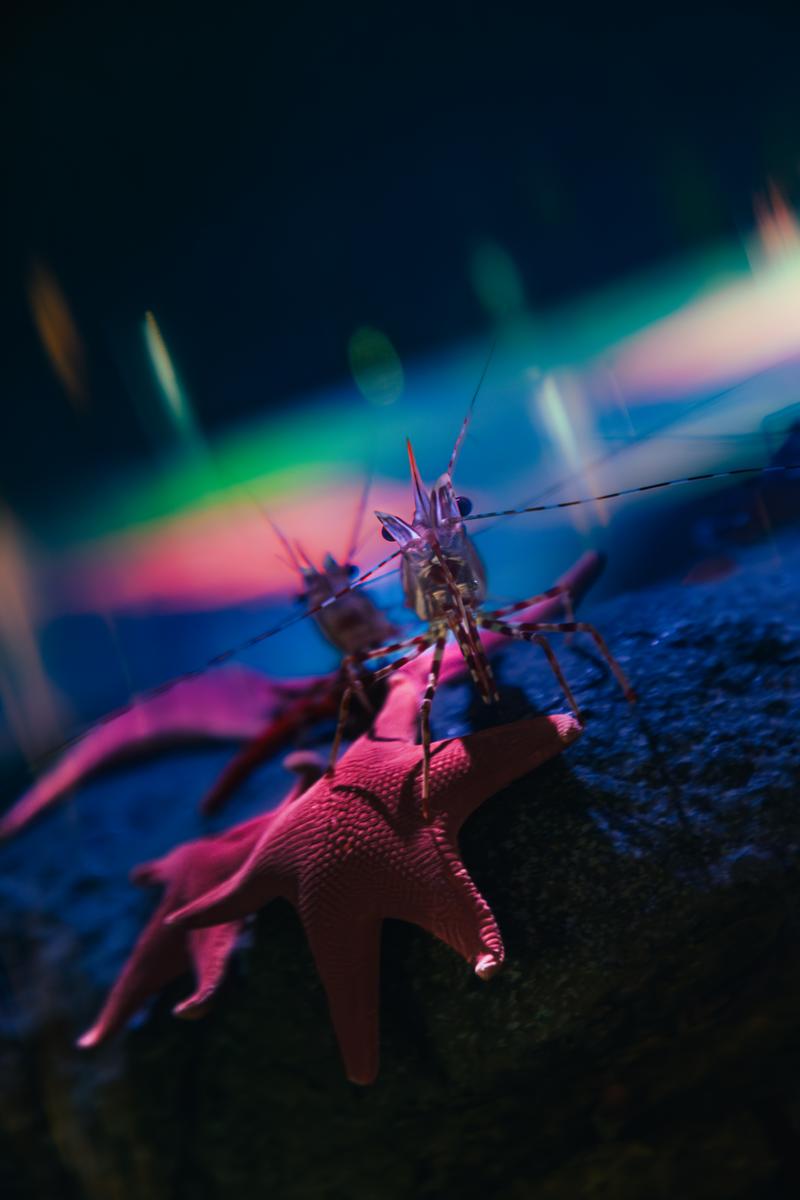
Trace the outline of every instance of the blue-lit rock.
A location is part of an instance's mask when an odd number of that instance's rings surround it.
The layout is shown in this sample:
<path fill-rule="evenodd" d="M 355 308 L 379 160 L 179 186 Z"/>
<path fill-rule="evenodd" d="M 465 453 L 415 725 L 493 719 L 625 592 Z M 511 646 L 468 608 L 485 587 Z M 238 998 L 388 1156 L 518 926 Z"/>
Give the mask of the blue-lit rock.
<path fill-rule="evenodd" d="M 125 882 L 128 867 L 197 832 L 196 802 L 226 753 L 177 754 L 93 781 L 78 798 L 0 851 L 3 1081 L 0 1085 L 0 1183 L 8 1196 L 237 1197 L 254 1192 L 286 1197 L 506 1196 L 525 1198 L 779 1196 L 790 1177 L 798 1107 L 800 953 L 798 948 L 800 747 L 796 727 L 800 686 L 800 546 L 786 537 L 777 563 L 764 547 L 745 558 L 740 572 L 705 586 L 664 585 L 586 609 L 633 678 L 641 703 L 630 710 L 589 645 L 559 648 L 560 659 L 588 717 L 584 737 L 563 756 L 485 805 L 464 828 L 463 857 L 498 918 L 507 946 L 507 967 L 489 985 L 479 983 L 453 954 L 409 926 L 389 926 L 383 970 L 383 1069 L 378 1086 L 363 1092 L 343 1083 L 320 989 L 297 921 L 279 904 L 264 912 L 214 1012 L 191 1028 L 170 1019 L 171 993 L 126 1037 L 93 1056 L 72 1050 L 72 1039 L 91 1017 L 152 902 Z M 534 650 L 510 646 L 500 670 L 508 719 L 526 702 L 561 705 L 546 667 Z M 435 737 L 490 718 L 464 684 L 437 699 Z M 284 785 L 276 763 L 255 777 L 225 820 L 241 819 Z"/>

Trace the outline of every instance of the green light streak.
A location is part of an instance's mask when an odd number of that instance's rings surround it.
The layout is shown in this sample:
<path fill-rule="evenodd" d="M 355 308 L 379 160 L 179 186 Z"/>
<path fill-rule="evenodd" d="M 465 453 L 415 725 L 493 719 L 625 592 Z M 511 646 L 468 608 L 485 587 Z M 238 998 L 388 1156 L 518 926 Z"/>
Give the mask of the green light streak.
<path fill-rule="evenodd" d="M 191 439 L 197 434 L 189 401 L 179 380 L 173 363 L 154 315 L 151 311 L 146 311 L 144 322 L 144 336 L 150 361 L 158 382 L 166 411 L 173 427 L 182 439 Z"/>
<path fill-rule="evenodd" d="M 413 371 L 412 383 L 404 391 L 400 402 L 386 407 L 365 404 L 350 388 L 333 388 L 323 394 L 293 401 L 291 408 L 229 432 L 204 448 L 188 438 L 174 455 L 79 497 L 49 522 L 45 540 L 53 544 L 75 543 L 203 508 L 241 502 L 247 493 L 257 491 L 259 502 L 288 501 L 305 488 L 356 474 L 378 458 L 399 478 L 404 478 L 403 438 L 413 432 L 419 454 L 426 455 L 425 438 L 432 448 L 440 446 L 442 427 L 457 428 L 486 352 L 482 344 L 458 347 Z M 746 253 L 740 244 L 719 247 L 667 269 L 623 283 L 550 315 L 523 313 L 504 325 L 501 349 L 493 363 L 489 385 L 496 394 L 519 387 L 519 380 L 535 366 L 545 373 L 554 368 L 588 362 L 615 343 L 635 333 L 723 282 L 751 275 Z M 192 421 L 190 411 L 182 408 L 180 385 L 173 367 L 160 381 L 165 392 L 170 392 L 176 422 Z M 513 407 L 497 410 L 497 419 L 507 426 L 525 411 L 521 400 L 519 415 Z M 402 369 L 397 358 L 394 378 L 402 383 Z"/>

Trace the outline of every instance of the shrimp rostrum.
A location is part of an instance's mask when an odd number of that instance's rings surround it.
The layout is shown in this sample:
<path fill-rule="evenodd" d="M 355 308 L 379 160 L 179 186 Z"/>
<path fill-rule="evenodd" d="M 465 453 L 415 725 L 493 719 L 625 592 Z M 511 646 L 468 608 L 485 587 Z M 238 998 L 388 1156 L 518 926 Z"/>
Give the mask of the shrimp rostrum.
<path fill-rule="evenodd" d="M 385 539 L 395 542 L 401 557 L 400 574 L 405 603 L 425 625 L 424 631 L 413 637 L 346 656 L 343 665 L 346 679 L 329 769 L 333 771 L 352 696 L 369 684 L 377 682 L 433 647 L 430 671 L 420 710 L 422 750 L 422 808 L 427 818 L 430 780 L 430 713 L 449 636 L 453 636 L 485 704 L 499 701 L 499 696 L 492 669 L 480 639 L 480 628 L 511 638 L 531 642 L 541 648 L 576 718 L 581 719 L 580 710 L 545 634 L 583 632 L 592 637 L 630 702 L 636 699 L 632 687 L 595 626 L 581 621 L 511 623 L 505 618 L 542 600 L 561 596 L 569 616 L 569 589 L 562 584 L 499 609 L 482 609 L 486 594 L 486 572 L 479 554 L 464 525 L 471 511 L 471 501 L 456 494 L 451 477 L 470 417 L 468 413 L 446 468 L 428 493 L 421 480 L 410 441 L 408 449 L 415 509 L 411 521 L 385 512 L 376 512 Z M 363 663 L 395 654 L 400 655 L 369 674 L 362 672 Z"/>

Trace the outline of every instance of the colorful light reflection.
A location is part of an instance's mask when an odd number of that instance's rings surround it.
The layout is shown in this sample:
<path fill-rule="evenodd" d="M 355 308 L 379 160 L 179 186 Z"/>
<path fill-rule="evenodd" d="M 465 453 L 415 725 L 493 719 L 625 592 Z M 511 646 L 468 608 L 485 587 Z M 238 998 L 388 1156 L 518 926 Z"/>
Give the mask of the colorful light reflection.
<path fill-rule="evenodd" d="M 63 611 L 82 611 L 88 609 L 212 609 L 290 596 L 302 589 L 296 573 L 283 557 L 281 546 L 267 519 L 256 491 L 240 492 L 220 503 L 107 536 L 72 552 L 55 573 L 55 586 L 62 598 Z M 269 508 L 269 516 L 320 565 L 327 552 L 343 555 L 361 495 L 359 481 L 334 480 L 315 491 L 308 490 Z M 408 488 L 376 483 L 369 500 L 379 507 L 399 505 L 401 510 L 408 506 Z M 368 518 L 359 558 L 367 566 L 385 551 L 377 523 Z"/>
<path fill-rule="evenodd" d="M 771 189 L 769 202 L 756 201 L 758 224 L 756 238 L 749 248 L 750 272 L 717 284 L 668 315 L 622 341 L 605 357 L 623 391 L 643 403 L 720 388 L 777 365 L 800 357 L 800 225 L 777 189 Z"/>
<path fill-rule="evenodd" d="M 522 322 L 499 344 L 459 469 L 460 481 L 474 498 L 482 491 L 489 507 L 512 506 L 559 486 L 559 496 L 588 495 L 727 463 L 762 460 L 764 447 L 754 442 L 723 445 L 719 429 L 740 438 L 757 432 L 765 416 L 793 398 L 794 375 L 746 384 L 756 368 L 770 368 L 800 352 L 800 256 L 789 249 L 778 260 L 774 254 L 755 271 L 742 269 L 698 294 L 699 267 L 692 263 L 670 303 L 651 280 L 616 305 L 611 298 L 526 326 L 525 340 L 517 337 Z M 87 522 L 65 527 L 73 546 L 48 574 L 50 612 L 94 608 L 104 612 L 130 608 L 209 609 L 291 594 L 297 582 L 275 555 L 278 549 L 260 505 L 316 559 L 341 550 L 351 525 L 366 464 L 373 449 L 384 481 L 369 505 L 403 513 L 409 505 L 402 439 L 412 432 L 426 479 L 439 471 L 486 357 L 486 344 L 458 349 L 424 366 L 411 366 L 402 396 L 389 406 L 367 407 L 350 386 L 335 389 L 226 436 L 202 454 L 186 455 L 86 506 Z M 191 414 L 154 317 L 147 325 L 164 392 L 171 395 L 176 421 L 190 428 Z M 640 440 L 637 407 L 670 399 L 675 423 L 671 440 Z M 354 370 L 383 361 L 378 349 L 392 344 L 375 330 L 355 342 Z M 697 412 L 687 402 L 730 381 L 745 381 L 736 396 Z M 616 412 L 615 438 L 632 444 L 608 463 L 605 421 Z M 373 532 L 359 559 L 366 567 L 386 551 Z M 627 323 L 628 333 L 597 353 L 601 334 Z M 534 358 L 545 364 L 538 399 L 530 394 Z M 605 524 L 606 513 L 581 510 L 580 519 Z M 556 515 L 537 520 L 537 530 L 567 522 Z M 658 308 L 671 308 L 640 329 L 635 323 Z M 519 536 L 530 537 L 530 526 L 522 521 Z M 677 303 L 679 292 L 695 296 Z M 491 569 L 502 576 L 501 561 Z"/>

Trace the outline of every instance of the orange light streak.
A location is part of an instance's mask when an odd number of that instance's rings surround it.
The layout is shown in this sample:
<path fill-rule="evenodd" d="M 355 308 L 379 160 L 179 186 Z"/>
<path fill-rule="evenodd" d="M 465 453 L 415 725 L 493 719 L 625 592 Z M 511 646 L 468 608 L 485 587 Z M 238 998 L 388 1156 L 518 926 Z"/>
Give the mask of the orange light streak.
<path fill-rule="evenodd" d="M 47 676 L 41 657 L 35 632 L 39 607 L 28 556 L 15 522 L 8 511 L 0 508 L 0 697 L 13 737 L 28 760 L 34 761 L 63 729 L 64 708 L 62 700 Z"/>
<path fill-rule="evenodd" d="M 82 341 L 65 296 L 55 276 L 42 262 L 34 260 L 29 271 L 26 284 L 28 299 L 35 326 L 43 347 L 57 376 L 61 382 L 76 409 L 86 408 L 88 393 L 86 378 L 86 357 Z"/>

